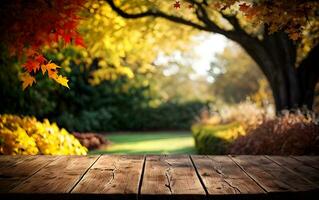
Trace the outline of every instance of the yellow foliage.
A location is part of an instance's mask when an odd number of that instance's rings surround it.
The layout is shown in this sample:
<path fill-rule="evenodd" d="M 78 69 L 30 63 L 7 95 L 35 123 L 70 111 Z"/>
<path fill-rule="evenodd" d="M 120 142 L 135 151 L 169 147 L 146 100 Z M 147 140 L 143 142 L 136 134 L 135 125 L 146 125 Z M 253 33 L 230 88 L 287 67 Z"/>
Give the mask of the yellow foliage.
<path fill-rule="evenodd" d="M 113 80 L 123 76 L 134 79 L 135 73 L 139 73 L 144 74 L 152 72 L 153 69 L 152 64 L 156 58 L 159 52 L 164 53 L 170 53 L 177 50 L 186 48 L 185 41 L 189 44 L 191 40 L 191 36 L 199 31 L 194 30 L 189 27 L 180 25 L 161 19 L 145 18 L 133 20 L 127 20 L 117 15 L 105 1 L 98 1 L 90 0 L 84 5 L 87 9 L 82 14 L 83 19 L 79 26 L 79 30 L 84 37 L 86 45 L 86 48 L 77 49 L 83 57 L 86 63 L 91 64 L 94 59 L 99 58 L 98 68 L 93 74 L 91 84 L 97 84 L 104 80 Z M 148 1 L 131 1 L 127 9 L 138 12 L 150 6 Z M 162 5 L 168 6 L 166 2 Z M 126 4 L 122 6 L 126 9 Z M 116 3 L 124 3 L 120 1 Z M 66 64 L 62 63 L 63 67 Z"/>
<path fill-rule="evenodd" d="M 61 75 L 58 75 L 52 78 L 58 83 L 65 87 L 69 88 L 68 83 L 68 79 L 65 77 Z"/>
<path fill-rule="evenodd" d="M 200 124 L 196 124 L 192 126 L 192 131 L 195 132 L 201 131 L 206 132 L 212 135 L 213 137 L 220 138 L 226 141 L 232 141 L 238 137 L 241 136 L 246 135 L 246 132 L 244 127 L 240 124 L 236 122 L 232 123 L 231 123 L 223 125 L 214 125 Z"/>
<path fill-rule="evenodd" d="M 81 145 L 79 141 L 71 134 L 64 129 L 60 129 L 55 123 L 50 123 L 47 119 L 42 123 L 38 121 L 33 117 L 21 117 L 13 115 L 4 115 L 0 115 L 0 154 L 18 155 L 33 155 L 37 154 L 52 155 L 87 155 L 87 149 Z"/>
<path fill-rule="evenodd" d="M 194 137 L 195 143 L 196 148 L 199 154 L 225 154 L 227 149 L 228 145 L 232 142 L 237 138 L 246 134 L 245 128 L 239 123 L 235 122 L 236 123 L 231 123 L 220 125 L 213 125 L 197 123 L 198 124 L 193 125 L 191 129 Z"/>

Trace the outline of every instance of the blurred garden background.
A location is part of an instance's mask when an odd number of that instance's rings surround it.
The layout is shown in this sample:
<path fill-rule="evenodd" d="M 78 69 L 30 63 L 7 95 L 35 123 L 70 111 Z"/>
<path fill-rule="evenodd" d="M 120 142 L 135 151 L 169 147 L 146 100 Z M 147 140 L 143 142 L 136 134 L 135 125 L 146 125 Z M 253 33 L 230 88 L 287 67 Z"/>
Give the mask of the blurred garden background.
<path fill-rule="evenodd" d="M 4 1 L 0 7 L 1 34 L 0 55 L 0 154 L 146 154 L 253 154 L 298 155 L 319 153 L 319 89 L 318 16 L 319 4 L 308 0 L 298 4 L 296 0 L 289 7 L 271 2 L 266 9 L 273 9 L 273 19 L 265 14 L 263 1 L 230 1 L 226 3 L 222 1 L 134 1 L 89 0 L 63 1 L 51 1 L 38 0 L 31 2 L 18 1 Z M 306 20 L 299 13 L 300 9 L 308 15 Z M 285 18 L 275 18 L 282 12 L 286 12 Z"/>

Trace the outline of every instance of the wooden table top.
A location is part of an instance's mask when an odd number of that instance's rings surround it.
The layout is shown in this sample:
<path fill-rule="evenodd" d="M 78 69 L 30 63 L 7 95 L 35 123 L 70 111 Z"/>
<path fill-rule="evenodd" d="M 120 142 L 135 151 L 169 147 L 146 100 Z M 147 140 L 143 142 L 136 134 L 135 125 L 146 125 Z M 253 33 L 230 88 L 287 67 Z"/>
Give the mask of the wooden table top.
<path fill-rule="evenodd" d="M 191 155 L 148 155 L 144 156 L 114 155 L 72 156 L 49 156 L 40 155 L 36 156 L 0 156 L 0 197 L 5 200 L 10 199 L 284 199 L 315 199 L 319 194 L 319 156 L 217 156 Z"/>

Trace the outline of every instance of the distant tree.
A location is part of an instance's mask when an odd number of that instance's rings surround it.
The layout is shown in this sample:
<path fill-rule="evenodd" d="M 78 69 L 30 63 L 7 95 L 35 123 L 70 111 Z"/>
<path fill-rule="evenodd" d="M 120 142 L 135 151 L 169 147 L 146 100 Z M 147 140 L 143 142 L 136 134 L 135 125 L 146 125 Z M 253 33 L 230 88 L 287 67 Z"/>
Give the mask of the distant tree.
<path fill-rule="evenodd" d="M 193 68 L 189 63 L 182 63 L 172 60 L 165 64 L 156 66 L 156 71 L 152 75 L 150 79 L 150 86 L 154 92 L 158 94 L 164 101 L 186 102 L 199 100 L 200 101 L 214 100 L 214 96 L 210 94 L 210 83 L 207 82 L 207 77 L 198 75 Z"/>
<path fill-rule="evenodd" d="M 240 44 L 258 65 L 267 78 L 273 94 L 277 111 L 290 108 L 306 106 L 312 110 L 314 96 L 314 90 L 319 77 L 319 71 L 318 18 L 319 2 L 312 0 L 289 0 L 277 1 L 263 0 L 249 1 L 229 0 L 225 1 L 201 0 L 187 0 L 179 2 L 177 6 L 175 1 L 171 1 L 170 5 L 165 1 L 121 1 L 105 0 L 112 8 L 116 12 L 124 18 L 133 19 L 149 17 L 152 18 L 163 18 L 172 22 L 192 27 L 195 29 L 215 33 L 219 33 Z"/>
<path fill-rule="evenodd" d="M 242 48 L 235 44 L 233 44 L 226 47 L 223 52 L 216 55 L 216 61 L 212 62 L 210 67 L 209 74 L 214 78 L 214 82 L 211 85 L 211 89 L 213 94 L 219 98 L 227 103 L 238 103 L 245 100 L 250 97 L 256 96 L 260 89 L 262 82 L 266 80 L 265 76 L 263 74 L 260 70 L 255 62 L 246 54 Z M 271 92 L 269 90 L 268 95 L 262 97 L 266 98 L 264 101 L 270 102 L 272 98 L 269 98 L 269 94 L 271 97 Z M 265 86 L 269 89 L 269 85 Z M 262 101 L 260 98 L 258 101 Z M 263 102 L 257 102 L 261 104 Z"/>

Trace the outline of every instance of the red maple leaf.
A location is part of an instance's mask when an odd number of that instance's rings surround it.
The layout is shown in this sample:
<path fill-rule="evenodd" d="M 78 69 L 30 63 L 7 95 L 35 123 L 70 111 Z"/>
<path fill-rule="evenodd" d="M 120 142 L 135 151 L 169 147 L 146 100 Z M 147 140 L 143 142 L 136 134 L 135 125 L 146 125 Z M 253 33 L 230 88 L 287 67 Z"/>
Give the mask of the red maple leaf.
<path fill-rule="evenodd" d="M 175 9 L 179 9 L 180 7 L 181 6 L 179 1 L 176 1 L 173 5 Z"/>
<path fill-rule="evenodd" d="M 29 73 L 33 71 L 34 72 L 36 72 L 40 67 L 39 63 L 37 61 L 33 60 L 27 60 L 27 61 L 23 66 Z"/>

